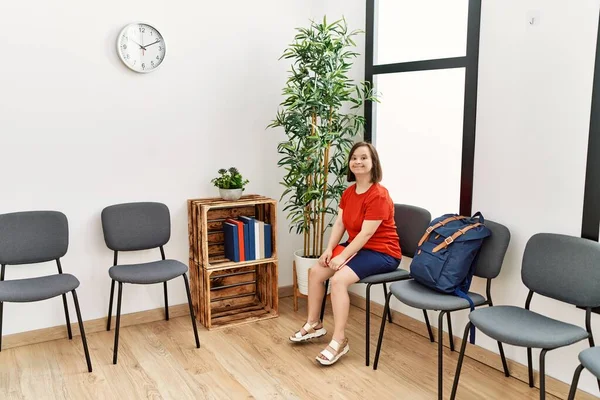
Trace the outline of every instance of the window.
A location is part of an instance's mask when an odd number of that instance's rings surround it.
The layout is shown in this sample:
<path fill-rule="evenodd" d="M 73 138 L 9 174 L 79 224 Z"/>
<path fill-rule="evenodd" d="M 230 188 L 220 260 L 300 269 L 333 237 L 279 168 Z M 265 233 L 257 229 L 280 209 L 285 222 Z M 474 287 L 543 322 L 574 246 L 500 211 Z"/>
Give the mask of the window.
<path fill-rule="evenodd" d="M 471 213 L 477 86 L 477 67 L 481 0 L 367 0 L 366 80 L 372 82 L 376 92 L 380 94 L 381 103 L 366 104 L 367 131 L 365 139 L 374 143 L 378 150 L 384 169 L 384 183 L 395 202 L 411 204 L 429 209 L 434 216 L 449 212 Z"/>

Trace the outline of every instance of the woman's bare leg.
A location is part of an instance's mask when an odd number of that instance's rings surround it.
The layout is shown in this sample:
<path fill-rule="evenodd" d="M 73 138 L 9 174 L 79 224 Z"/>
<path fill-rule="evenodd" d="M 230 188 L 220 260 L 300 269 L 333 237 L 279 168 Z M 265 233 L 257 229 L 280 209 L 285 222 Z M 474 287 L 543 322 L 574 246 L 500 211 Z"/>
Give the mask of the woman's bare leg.
<path fill-rule="evenodd" d="M 332 277 L 336 272 L 335 270 L 322 266 L 317 262 L 309 269 L 308 300 L 308 316 L 307 321 L 309 324 L 313 324 L 319 320 L 320 309 L 325 291 L 324 282 Z"/>

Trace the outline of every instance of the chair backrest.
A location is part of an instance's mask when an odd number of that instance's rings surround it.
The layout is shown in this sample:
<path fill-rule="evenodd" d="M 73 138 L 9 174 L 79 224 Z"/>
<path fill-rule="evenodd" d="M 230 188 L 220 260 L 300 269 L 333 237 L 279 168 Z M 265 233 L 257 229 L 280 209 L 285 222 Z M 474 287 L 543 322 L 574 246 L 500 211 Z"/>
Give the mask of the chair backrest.
<path fill-rule="evenodd" d="M 138 203 L 128 203 L 113 205 L 105 208 L 101 215 L 104 237 L 107 247 L 115 251 L 125 251 L 144 250 L 164 246 L 170 240 L 170 215 L 168 207 L 164 204 L 152 202 L 140 202 Z"/>
<path fill-rule="evenodd" d="M 413 257 L 416 251 L 418 243 L 431 221 L 431 213 L 425 209 L 411 205 L 399 204 L 395 204 L 395 221 L 400 242 L 402 254 L 409 257 Z"/>
<path fill-rule="evenodd" d="M 527 243 L 523 257 L 521 274 L 523 282 L 529 289 L 542 295 L 575 305 L 585 307 L 595 307 L 600 306 L 600 243 L 583 238 L 551 233 L 539 233 L 532 236 Z"/>
<path fill-rule="evenodd" d="M 503 262 L 511 237 L 509 229 L 505 226 L 490 220 L 486 219 L 484 224 L 491 232 L 491 236 L 485 238 L 480 250 L 478 257 L 474 275 L 479 277 L 491 279 L 496 278 L 500 272 Z"/>
<path fill-rule="evenodd" d="M 11 265 L 38 263 L 57 259 L 64 256 L 67 252 L 69 239 L 68 224 L 67 218 L 63 213 L 55 211 L 29 211 L 4 214 L 0 215 L 0 264 Z"/>

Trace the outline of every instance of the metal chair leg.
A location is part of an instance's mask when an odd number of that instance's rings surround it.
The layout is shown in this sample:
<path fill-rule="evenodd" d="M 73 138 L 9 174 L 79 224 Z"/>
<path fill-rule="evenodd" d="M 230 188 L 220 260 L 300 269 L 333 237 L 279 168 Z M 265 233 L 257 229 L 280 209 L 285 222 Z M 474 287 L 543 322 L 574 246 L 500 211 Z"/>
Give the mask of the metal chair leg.
<path fill-rule="evenodd" d="M 118 345 L 120 325 L 121 304 L 122 296 L 122 286 L 123 286 L 122 282 L 119 282 L 118 296 L 117 301 L 117 312 L 116 325 L 114 345 L 113 360 L 113 364 L 117 364 L 118 350 Z"/>
<path fill-rule="evenodd" d="M 427 328 L 430 341 L 431 342 L 433 343 L 434 342 L 434 338 L 432 329 L 428 318 L 427 310 L 422 310 Z"/>
<path fill-rule="evenodd" d="M 190 314 L 192 322 L 195 338 L 197 348 L 200 348 L 200 344 L 198 335 L 196 322 L 194 314 L 193 306 L 191 296 L 189 284 L 186 274 L 183 274 L 183 278 L 185 283 L 188 300 L 189 310 L 190 308 Z"/>
<path fill-rule="evenodd" d="M 69 340 L 73 339 L 72 338 L 72 332 L 70 323 L 70 319 L 68 310 L 68 306 L 66 296 L 66 294 L 62 294 L 62 297 L 65 315 L 68 335 Z"/>
<path fill-rule="evenodd" d="M 386 297 L 386 301 L 385 303 L 379 335 L 375 358 L 374 360 L 373 369 L 376 370 L 377 368 L 381 348 L 382 344 L 386 320 L 386 314 L 391 311 L 389 309 L 390 300 L 392 293 L 389 293 Z"/>
<path fill-rule="evenodd" d="M 588 332 L 590 332 L 588 339 L 590 347 L 595 347 L 594 340 L 593 336 L 591 332 L 591 327 L 588 327 Z M 598 388 L 600 389 L 600 379 L 597 379 Z"/>
<path fill-rule="evenodd" d="M 546 353 L 550 350 L 546 349 L 542 349 L 540 355 L 539 365 L 540 385 L 540 400 L 545 400 L 546 396 L 545 387 L 545 357 Z"/>
<path fill-rule="evenodd" d="M 581 373 L 584 368 L 581 364 L 576 368 L 573 378 L 571 386 L 568 397 L 568 400 L 574 400 L 575 398 L 576 393 L 579 379 Z"/>
<path fill-rule="evenodd" d="M 438 399 L 443 400 L 443 318 L 446 313 L 445 311 L 441 311 L 438 318 Z"/>
<path fill-rule="evenodd" d="M 531 348 L 527 348 L 528 368 L 528 373 L 529 387 L 533 388 L 534 386 L 533 370 L 532 361 L 532 350 Z"/>
<path fill-rule="evenodd" d="M 455 350 L 453 333 L 452 332 L 451 313 L 449 312 L 448 311 L 447 316 L 448 328 L 450 344 L 450 349 L 453 353 Z"/>
<path fill-rule="evenodd" d="M 507 377 L 511 376 L 510 375 L 507 363 L 504 352 L 502 344 L 499 340 L 498 343 L 499 352 L 501 357 L 501 358 L 505 375 Z"/>
<path fill-rule="evenodd" d="M 327 293 L 329 284 L 329 280 L 326 280 L 324 284 L 325 285 L 325 289 L 321 307 L 320 317 L 320 321 L 323 322 L 325 309 L 327 298 Z"/>
<path fill-rule="evenodd" d="M 114 294 L 115 281 L 113 280 L 112 279 L 111 287 L 109 305 L 108 316 L 107 327 L 107 331 L 110 331 L 111 327 L 112 311 L 113 302 Z"/>
<path fill-rule="evenodd" d="M 454 400 L 456 396 L 457 389 L 459 382 L 460 374 L 467 344 L 469 331 L 471 326 L 471 322 L 468 322 L 465 328 L 462 341 L 461 348 L 454 379 L 450 400 Z"/>
<path fill-rule="evenodd" d="M 77 318 L 83 345 L 84 351 L 89 372 L 92 373 L 92 366 L 88 349 L 87 342 L 84 329 L 83 321 L 81 316 L 80 307 L 78 301 L 77 295 L 75 290 L 73 290 L 72 293 L 76 310 Z"/>
<path fill-rule="evenodd" d="M 365 365 L 369 367 L 370 359 L 370 297 L 371 283 L 368 283 L 366 290 L 366 313 L 365 348 Z"/>
<path fill-rule="evenodd" d="M 384 298 L 387 298 L 387 293 L 388 295 L 387 289 L 387 285 L 384 281 L 383 286 L 384 294 Z M 391 324 L 392 322 L 392 313 L 390 309 L 390 312 L 388 314 L 388 319 Z"/>
<path fill-rule="evenodd" d="M 167 281 L 163 282 L 164 286 L 164 293 L 165 311 L 166 319 L 168 322 L 169 318 L 168 300 Z"/>

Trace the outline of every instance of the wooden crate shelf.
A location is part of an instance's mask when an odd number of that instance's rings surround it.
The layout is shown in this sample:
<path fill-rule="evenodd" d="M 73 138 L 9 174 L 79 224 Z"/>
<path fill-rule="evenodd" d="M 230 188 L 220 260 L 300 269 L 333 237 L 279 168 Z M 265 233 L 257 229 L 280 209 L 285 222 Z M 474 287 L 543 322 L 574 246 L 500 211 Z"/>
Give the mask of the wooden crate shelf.
<path fill-rule="evenodd" d="M 188 220 L 190 251 L 190 279 L 193 303 L 197 319 L 209 329 L 261 320 L 278 316 L 278 266 L 276 240 L 276 212 L 277 204 L 275 200 L 257 195 L 247 195 L 236 201 L 228 201 L 218 198 L 188 200 Z M 240 216 L 248 216 L 272 224 L 272 256 L 268 258 L 241 262 L 234 262 L 225 258 L 222 225 L 225 218 L 236 218 Z"/>

